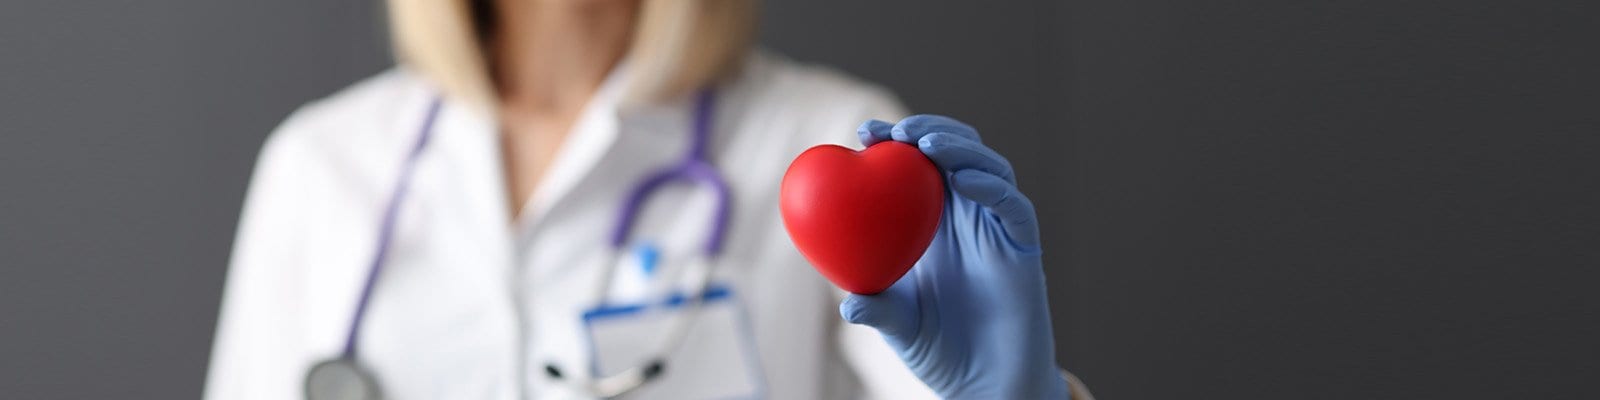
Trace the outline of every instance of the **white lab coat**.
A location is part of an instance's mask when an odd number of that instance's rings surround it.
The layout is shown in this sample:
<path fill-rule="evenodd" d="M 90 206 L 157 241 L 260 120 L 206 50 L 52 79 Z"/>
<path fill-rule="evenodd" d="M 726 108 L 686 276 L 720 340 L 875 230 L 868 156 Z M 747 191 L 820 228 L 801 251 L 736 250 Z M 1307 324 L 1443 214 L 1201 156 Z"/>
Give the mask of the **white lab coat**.
<path fill-rule="evenodd" d="M 619 100 L 628 75 L 624 66 L 610 76 L 582 113 L 519 220 L 511 223 L 495 122 L 484 111 L 446 99 L 401 207 L 395 237 L 359 341 L 360 362 L 372 370 L 390 399 L 496 399 L 576 397 L 544 373 L 545 361 L 581 366 L 590 361 L 580 314 L 598 301 L 594 291 L 608 247 L 604 240 L 625 192 L 646 172 L 679 159 L 688 145 L 691 106 L 687 99 L 668 104 L 623 106 Z M 435 90 L 402 67 L 381 74 L 298 110 L 267 140 L 252 181 L 238 231 L 206 388 L 209 399 L 281 399 L 301 397 L 303 373 L 314 363 L 338 354 L 375 248 L 380 217 Z M 897 120 L 905 111 L 889 92 L 831 71 L 756 52 L 734 78 L 718 88 L 710 155 L 732 188 L 733 202 L 725 249 L 714 279 L 731 287 L 744 313 L 762 396 L 772 399 L 933 398 L 872 329 L 842 323 L 836 308 L 841 294 L 816 273 L 789 242 L 777 211 L 778 184 L 788 162 L 808 146 L 829 142 L 856 146 L 854 128 L 867 119 Z M 709 225 L 710 195 L 680 184 L 654 195 L 632 235 L 660 247 L 662 269 L 672 269 L 696 254 Z M 672 376 L 717 386 L 727 367 L 668 365 Z"/>

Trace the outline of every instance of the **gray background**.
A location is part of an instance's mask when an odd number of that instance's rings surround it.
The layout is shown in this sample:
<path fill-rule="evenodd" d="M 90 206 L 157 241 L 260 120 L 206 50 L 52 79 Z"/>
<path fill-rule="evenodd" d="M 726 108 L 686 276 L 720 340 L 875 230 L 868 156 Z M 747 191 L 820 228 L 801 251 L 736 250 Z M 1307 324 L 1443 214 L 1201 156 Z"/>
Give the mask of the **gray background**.
<path fill-rule="evenodd" d="M 1044 221 L 1059 359 L 1107 399 L 1224 398 L 1579 398 L 1592 395 L 1600 327 L 1594 267 L 1600 266 L 1600 161 L 1596 7 L 1580 1 L 1484 1 L 1082 0 L 1061 2 L 769 1 L 765 4 L 762 43 L 803 60 L 828 63 L 894 88 L 918 111 L 950 114 L 972 122 L 1015 164 Z M 265 134 L 294 107 L 389 65 L 378 3 L 363 1 L 21 1 L 0 2 L 0 382 L 0 398 L 192 398 L 199 394 L 235 219 L 255 153 Z"/>

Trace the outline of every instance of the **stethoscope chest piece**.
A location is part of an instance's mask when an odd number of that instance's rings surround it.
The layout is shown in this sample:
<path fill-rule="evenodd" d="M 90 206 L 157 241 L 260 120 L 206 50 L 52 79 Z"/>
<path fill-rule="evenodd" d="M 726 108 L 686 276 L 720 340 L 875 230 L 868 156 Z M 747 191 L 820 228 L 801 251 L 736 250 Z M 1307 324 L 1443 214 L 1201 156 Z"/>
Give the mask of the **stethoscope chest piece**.
<path fill-rule="evenodd" d="M 305 395 L 307 400 L 378 400 L 382 398 L 379 388 L 372 376 L 351 359 L 341 357 L 320 362 L 309 370 L 305 379 Z"/>

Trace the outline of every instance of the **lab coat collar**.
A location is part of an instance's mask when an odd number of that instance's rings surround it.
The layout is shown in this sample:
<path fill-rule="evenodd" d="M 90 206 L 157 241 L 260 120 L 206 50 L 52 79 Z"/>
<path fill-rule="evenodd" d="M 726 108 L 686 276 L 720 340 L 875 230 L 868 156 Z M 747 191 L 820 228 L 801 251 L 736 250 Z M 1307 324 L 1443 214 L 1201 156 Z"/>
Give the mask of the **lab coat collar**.
<path fill-rule="evenodd" d="M 511 225 L 515 232 L 525 237 L 558 204 L 592 173 L 623 136 L 669 134 L 686 130 L 685 117 L 690 103 L 686 97 L 664 102 L 628 101 L 627 96 L 631 84 L 630 63 L 624 59 L 609 74 L 579 114 L 556 156 L 526 203 L 518 205 L 520 218 Z M 441 130 L 467 133 L 475 143 L 470 151 L 492 168 L 493 185 L 493 199 L 499 199 L 502 221 L 511 219 L 504 199 L 510 198 L 505 181 L 503 154 L 501 147 L 500 126 L 492 111 L 472 106 L 467 101 L 447 101 L 440 119 Z"/>
<path fill-rule="evenodd" d="M 619 64 L 607 77 L 583 108 L 546 172 L 526 204 L 519 205 L 521 209 L 519 226 L 525 229 L 535 224 L 562 198 L 572 191 L 594 168 L 617 139 L 619 128 L 618 124 L 619 102 L 625 89 L 626 65 Z"/>

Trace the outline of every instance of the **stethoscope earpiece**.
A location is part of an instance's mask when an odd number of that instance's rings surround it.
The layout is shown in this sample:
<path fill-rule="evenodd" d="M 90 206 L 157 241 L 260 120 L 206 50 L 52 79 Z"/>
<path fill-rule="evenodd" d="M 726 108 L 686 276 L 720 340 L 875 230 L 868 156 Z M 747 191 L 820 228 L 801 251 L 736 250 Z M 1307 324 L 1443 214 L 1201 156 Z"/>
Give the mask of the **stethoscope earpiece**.
<path fill-rule="evenodd" d="M 588 392 L 603 398 L 611 398 L 623 395 L 647 384 L 662 376 L 665 370 L 665 360 L 661 358 L 656 358 L 643 365 L 614 375 L 599 377 L 594 381 L 564 382 L 569 385 L 583 388 Z M 547 376 L 553 380 L 566 381 L 565 376 L 562 369 L 552 362 L 545 364 L 544 369 Z"/>
<path fill-rule="evenodd" d="M 640 372 L 640 377 L 645 381 L 652 380 L 664 372 L 665 360 L 658 358 L 647 364 Z M 553 363 L 547 363 L 544 367 L 547 376 L 553 379 L 563 379 L 563 374 L 561 369 Z"/>
<path fill-rule="evenodd" d="M 665 360 L 657 359 L 648 365 L 643 371 L 643 377 L 645 381 L 652 380 L 664 372 L 664 368 Z"/>

